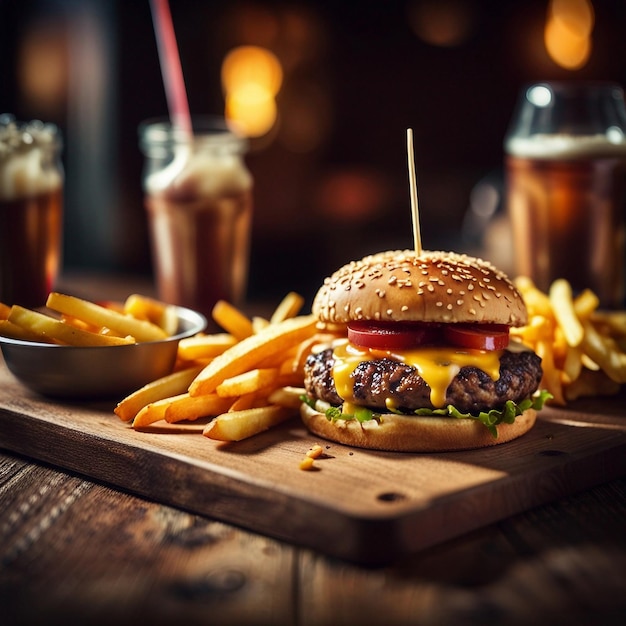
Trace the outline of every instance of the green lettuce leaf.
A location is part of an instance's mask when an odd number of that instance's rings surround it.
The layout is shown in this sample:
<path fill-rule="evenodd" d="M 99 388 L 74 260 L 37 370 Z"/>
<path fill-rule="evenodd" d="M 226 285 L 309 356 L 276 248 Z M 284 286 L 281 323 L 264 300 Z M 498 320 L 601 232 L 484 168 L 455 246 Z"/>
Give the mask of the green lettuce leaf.
<path fill-rule="evenodd" d="M 518 404 L 510 400 L 506 402 L 503 408 L 499 409 L 493 409 L 487 412 L 481 412 L 477 415 L 469 413 L 462 413 L 451 405 L 438 409 L 419 409 L 413 412 L 421 416 L 440 416 L 464 419 L 475 419 L 482 423 L 491 433 L 495 437 L 497 437 L 497 425 L 501 423 L 513 423 L 517 417 L 525 411 L 529 409 L 541 410 L 546 402 L 553 397 L 547 390 L 541 390 L 533 396 L 524 400 Z"/>
<path fill-rule="evenodd" d="M 553 397 L 547 390 L 541 390 L 533 396 L 522 401 L 518 404 L 512 401 L 507 401 L 502 409 L 493 409 L 487 412 L 482 412 L 478 414 L 462 413 L 452 405 L 437 409 L 424 408 L 415 410 L 413 414 L 421 416 L 434 416 L 477 420 L 483 424 L 496 439 L 497 435 L 497 425 L 504 423 L 513 423 L 517 417 L 529 409 L 541 410 L 546 402 Z M 319 412 L 325 415 L 330 422 L 339 419 L 348 420 L 355 419 L 361 423 L 373 419 L 380 421 L 381 415 L 365 407 L 355 407 L 355 412 L 351 414 L 343 413 L 341 407 L 333 406 L 326 402 L 303 395 L 301 400 Z M 397 414 L 408 415 L 398 411 Z"/>

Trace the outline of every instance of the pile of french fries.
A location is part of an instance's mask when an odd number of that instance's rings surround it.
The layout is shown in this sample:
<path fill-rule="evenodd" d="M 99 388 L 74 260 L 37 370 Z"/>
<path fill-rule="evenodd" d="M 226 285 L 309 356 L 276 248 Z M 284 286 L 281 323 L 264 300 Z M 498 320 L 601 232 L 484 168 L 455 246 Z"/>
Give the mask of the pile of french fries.
<path fill-rule="evenodd" d="M 540 291 L 528 277 L 519 277 L 514 281 L 524 299 L 529 313 L 528 325 L 511 330 L 511 334 L 533 349 L 542 359 L 543 375 L 542 386 L 553 395 L 552 403 L 563 405 L 579 397 L 616 394 L 626 379 L 626 311 L 603 311 L 599 309 L 599 300 L 591 290 L 586 290 L 574 297 L 571 286 L 565 279 L 557 279 L 551 285 L 548 294 Z"/>
<path fill-rule="evenodd" d="M 213 320 L 225 331 L 211 334 L 202 333 L 180 341 L 176 368 L 173 373 L 150 383 L 126 397 L 114 409 L 122 421 L 131 422 L 134 428 L 143 428 L 161 420 L 170 423 L 212 417 L 202 431 L 207 438 L 223 441 L 239 441 L 270 428 L 297 414 L 303 389 L 304 363 L 314 344 L 320 340 L 313 315 L 299 315 L 304 299 L 293 291 L 282 300 L 269 319 L 258 317 L 250 318 L 226 301 L 218 301 L 212 312 Z"/>
<path fill-rule="evenodd" d="M 50 292 L 45 305 L 51 314 L 33 310 L 17 305 L 0 304 L 0 335 L 10 338 L 38 342 L 77 346 L 106 346 L 132 344 L 139 342 L 152 341 L 164 339 L 176 333 L 178 324 L 175 308 L 153 299 L 136 294 L 131 295 L 120 306 L 113 303 L 97 304 L 77 297 L 54 292 Z"/>

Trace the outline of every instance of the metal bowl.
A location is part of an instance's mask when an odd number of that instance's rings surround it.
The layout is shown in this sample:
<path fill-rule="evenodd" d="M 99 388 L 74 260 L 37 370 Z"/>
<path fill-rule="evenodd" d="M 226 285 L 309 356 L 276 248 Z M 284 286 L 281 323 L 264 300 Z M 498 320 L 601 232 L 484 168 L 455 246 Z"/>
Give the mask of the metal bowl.
<path fill-rule="evenodd" d="M 90 400 L 114 398 L 121 398 L 151 381 L 170 373 L 175 362 L 179 341 L 183 338 L 192 336 L 206 328 L 207 320 L 202 314 L 182 307 L 176 307 L 179 322 L 177 334 L 163 340 L 125 345 L 90 347 L 67 346 L 34 342 L 0 337 L 0 347 L 6 364 L 11 373 L 27 387 L 43 395 L 58 398 L 77 400 Z"/>

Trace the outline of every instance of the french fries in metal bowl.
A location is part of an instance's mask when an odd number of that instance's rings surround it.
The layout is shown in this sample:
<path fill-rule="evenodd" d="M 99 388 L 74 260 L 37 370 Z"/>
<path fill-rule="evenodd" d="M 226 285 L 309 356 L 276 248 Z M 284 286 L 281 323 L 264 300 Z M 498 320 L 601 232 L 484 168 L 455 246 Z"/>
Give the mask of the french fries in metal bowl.
<path fill-rule="evenodd" d="M 221 300 L 215 305 L 212 316 L 225 332 L 198 335 L 181 340 L 178 349 L 178 364 L 176 373 L 151 382 L 123 399 L 114 410 L 116 414 L 135 428 L 144 428 L 160 420 L 170 423 L 211 418 L 202 431 L 207 438 L 223 441 L 239 441 L 264 431 L 298 413 L 304 378 L 303 370 L 304 362 L 314 344 L 326 338 L 318 333 L 313 315 L 298 315 L 304 299 L 292 291 L 281 302 L 269 318 L 249 318 L 237 308 Z"/>
<path fill-rule="evenodd" d="M 542 386 L 553 395 L 552 403 L 562 405 L 579 397 L 616 394 L 626 379 L 626 311 L 600 311 L 598 297 L 590 290 L 586 290 L 575 296 L 569 283 L 564 278 L 553 281 L 548 293 L 540 291 L 528 277 L 518 277 L 514 282 L 526 302 L 529 318 L 527 326 L 510 330 L 511 334 L 533 349 L 542 359 L 543 375 Z"/>
<path fill-rule="evenodd" d="M 8 369 L 26 386 L 43 395 L 71 399 L 85 399 L 120 398 L 136 388 L 172 372 L 178 356 L 178 344 L 181 339 L 193 336 L 205 329 L 207 320 L 200 314 L 185 308 L 170 305 L 136 294 L 131 295 L 122 304 L 109 303 L 102 305 L 72 296 L 54 292 L 49 295 L 45 311 L 27 309 L 16 305 L 0 304 L 0 346 Z"/>

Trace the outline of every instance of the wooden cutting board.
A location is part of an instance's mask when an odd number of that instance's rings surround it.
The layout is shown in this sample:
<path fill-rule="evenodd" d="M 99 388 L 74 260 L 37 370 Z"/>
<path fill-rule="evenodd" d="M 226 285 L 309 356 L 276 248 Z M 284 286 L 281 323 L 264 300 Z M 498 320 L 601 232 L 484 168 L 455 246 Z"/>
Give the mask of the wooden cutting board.
<path fill-rule="evenodd" d="M 236 525 L 361 564 L 381 564 L 546 502 L 626 474 L 626 410 L 623 397 L 579 402 L 567 409 L 544 409 L 532 432 L 511 443 L 475 451 L 432 454 L 385 453 L 351 448 L 325 441 L 307 433 L 296 416 L 282 426 L 240 443 L 224 444 L 202 437 L 203 422 L 168 426 L 163 423 L 138 433 L 112 413 L 113 403 L 79 404 L 53 401 L 31 393 L 11 376 L 0 358 L 0 446 L 160 502 Z M 325 455 L 316 461 L 316 471 L 301 471 L 298 464 L 314 443 L 322 444 Z"/>

